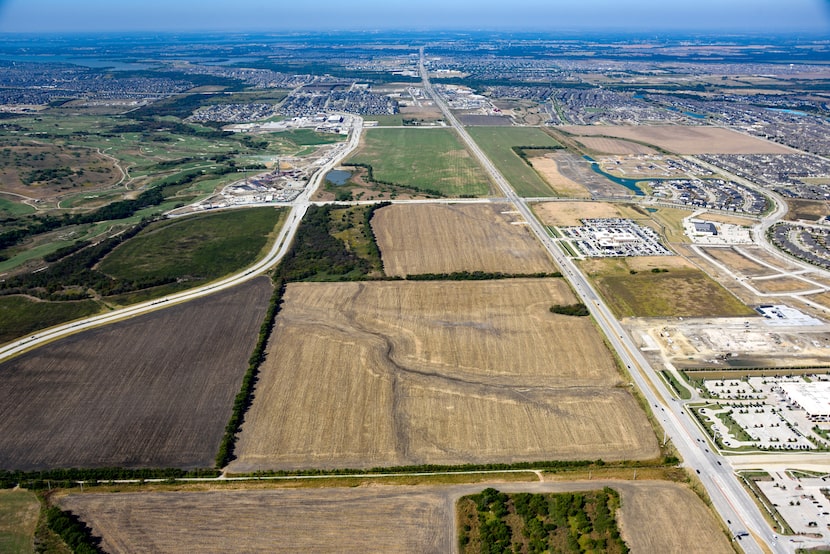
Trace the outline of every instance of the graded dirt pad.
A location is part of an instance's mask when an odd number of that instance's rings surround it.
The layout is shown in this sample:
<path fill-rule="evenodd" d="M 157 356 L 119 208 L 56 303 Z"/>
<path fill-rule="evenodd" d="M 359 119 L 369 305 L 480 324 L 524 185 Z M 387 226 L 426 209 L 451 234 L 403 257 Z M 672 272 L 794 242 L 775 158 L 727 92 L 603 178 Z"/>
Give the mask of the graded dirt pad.
<path fill-rule="evenodd" d="M 612 357 L 590 319 L 550 314 L 549 306 L 576 302 L 570 291 L 561 279 L 509 279 L 497 281 L 331 283 L 296 283 L 288 286 L 260 377 L 236 447 L 238 459 L 229 466 L 230 471 L 241 472 L 269 469 L 325 468 L 505 462 L 558 459 L 638 459 L 654 457 L 658 452 L 654 434 L 632 396 L 623 388 Z"/>
<path fill-rule="evenodd" d="M 615 483 L 611 486 L 620 492 L 622 497 L 621 508 L 617 516 L 622 535 L 632 552 L 674 552 L 710 554 L 719 553 L 730 554 L 734 552 L 714 516 L 691 490 L 679 484 L 655 481 Z"/>
<path fill-rule="evenodd" d="M 578 142 L 587 148 L 605 154 L 625 155 L 636 154 L 656 154 L 659 152 L 653 148 L 634 142 L 618 139 L 614 139 L 603 137 L 581 137 Z"/>
<path fill-rule="evenodd" d="M 716 554 L 733 552 L 716 519 L 699 498 L 681 484 L 656 481 L 581 481 L 549 483 L 483 483 L 472 485 L 404 487 L 394 486 L 376 486 L 352 488 L 233 490 L 205 492 L 162 492 L 71 495 L 60 500 L 60 506 L 77 514 L 103 539 L 102 547 L 113 554 L 163 552 L 173 554 L 195 552 L 408 552 L 441 553 L 451 552 L 457 539 L 453 527 L 455 504 L 461 496 L 477 493 L 490 485 L 504 492 L 553 493 L 594 490 L 608 486 L 620 492 L 622 505 L 616 516 L 624 539 L 633 552 L 701 552 Z"/>
<path fill-rule="evenodd" d="M 804 292 L 817 289 L 816 286 L 799 279 L 782 276 L 782 277 L 771 279 L 753 279 L 750 284 L 756 289 L 762 293 L 795 293 Z"/>
<path fill-rule="evenodd" d="M 0 364 L 0 397 L 6 399 L 0 406 L 0 468 L 28 470 L 77 467 L 210 467 L 213 461 L 265 313 L 272 288 L 267 278 L 260 278 L 234 289 L 63 339 Z"/>
<path fill-rule="evenodd" d="M 555 158 L 551 155 L 544 156 L 537 156 L 529 158 L 531 165 L 545 180 L 551 187 L 557 195 L 572 198 L 590 198 L 590 191 L 583 185 L 566 177 L 560 173 L 558 164 Z"/>
<path fill-rule="evenodd" d="M 520 216 L 507 204 L 472 204 L 464 205 L 430 204 L 404 205 L 398 204 L 379 209 L 373 216 L 372 225 L 382 256 L 386 275 L 399 276 L 429 273 L 449 273 L 467 271 L 514 273 L 535 273 L 557 271 L 554 263 Z"/>
<path fill-rule="evenodd" d="M 596 202 L 556 202 L 536 203 L 532 208 L 543 224 L 554 226 L 583 226 L 582 219 L 603 218 L 611 218 L 622 217 L 618 209 L 614 204 Z"/>
<path fill-rule="evenodd" d="M 795 153 L 792 149 L 772 142 L 720 127 L 688 126 L 667 125 L 663 126 L 616 126 L 592 125 L 590 126 L 562 126 L 561 130 L 580 136 L 607 136 L 632 140 L 654 145 L 677 154 L 687 155 L 704 154 L 782 154 Z"/>
<path fill-rule="evenodd" d="M 754 277 L 773 275 L 776 273 L 773 269 L 758 263 L 748 258 L 739 252 L 732 248 L 716 247 L 699 247 L 705 254 L 719 262 L 731 270 L 747 276 Z"/>

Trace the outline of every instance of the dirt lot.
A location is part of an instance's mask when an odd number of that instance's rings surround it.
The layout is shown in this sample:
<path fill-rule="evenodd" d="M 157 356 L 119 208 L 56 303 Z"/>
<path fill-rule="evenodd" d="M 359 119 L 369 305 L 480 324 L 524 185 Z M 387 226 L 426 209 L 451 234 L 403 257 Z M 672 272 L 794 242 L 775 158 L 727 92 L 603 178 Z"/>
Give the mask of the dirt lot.
<path fill-rule="evenodd" d="M 479 492 L 489 485 L 506 492 L 561 492 L 600 489 L 607 485 L 621 492 L 622 508 L 617 514 L 623 537 L 633 552 L 701 552 L 716 554 L 733 552 L 714 517 L 699 498 L 682 485 L 656 481 L 584 481 L 568 483 L 486 483 L 472 485 L 408 487 L 384 486 L 341 488 L 195 492 L 169 492 L 72 495 L 61 500 L 61 506 L 80 515 L 103 540 L 102 548 L 111 553 L 166 552 L 170 553 L 248 551 L 293 552 L 405 552 L 451 553 L 456 540 L 453 528 L 455 502 L 462 496 Z"/>
<path fill-rule="evenodd" d="M 529 158 L 531 165 L 548 183 L 558 196 L 573 198 L 590 198 L 590 191 L 583 185 L 561 174 L 556 159 L 550 155 L 538 156 Z"/>
<path fill-rule="evenodd" d="M 534 204 L 534 211 L 543 224 L 555 226 L 583 226 L 581 219 L 622 217 L 616 206 L 608 203 L 594 202 L 576 202 L 553 202 Z"/>
<path fill-rule="evenodd" d="M 625 322 L 638 345 L 646 348 L 653 362 L 669 361 L 678 368 L 695 368 L 704 367 L 725 369 L 747 367 L 794 367 L 825 366 L 830 358 L 826 347 L 830 342 L 830 326 L 811 327 L 809 331 L 768 325 L 765 319 L 760 317 L 735 318 L 696 318 L 679 321 L 675 318 L 659 319 L 630 319 Z"/>
<path fill-rule="evenodd" d="M 77 467 L 211 467 L 215 456 L 271 294 L 270 281 L 263 277 L 229 291 L 69 337 L 0 364 L 0 429 L 0 468 L 28 470 Z"/>
<path fill-rule="evenodd" d="M 554 263 L 520 216 L 507 204 L 440 205 L 435 204 L 393 205 L 377 210 L 371 223 L 382 255 L 385 273 L 391 276 L 404 276 L 408 274 L 443 273 L 470 271 L 513 273 L 532 273 L 557 271 Z"/>
<path fill-rule="evenodd" d="M 576 301 L 563 281 L 558 279 L 514 279 L 499 281 L 336 283 L 301 283 L 289 285 L 249 412 L 237 445 L 238 459 L 228 468 L 235 472 L 274 469 L 393 466 L 397 465 L 508 462 L 548 459 L 642 459 L 657 455 L 656 440 L 638 405 L 625 389 L 614 387 L 621 381 L 613 360 L 590 319 L 551 314 L 550 305 Z"/>
<path fill-rule="evenodd" d="M 562 126 L 561 130 L 580 136 L 608 136 L 633 140 L 653 145 L 677 154 L 687 155 L 702 154 L 780 154 L 795 153 L 792 149 L 775 143 L 719 127 L 685 126 L 616 126 Z"/>
<path fill-rule="evenodd" d="M 746 257 L 739 252 L 732 248 L 722 248 L 718 247 L 704 248 L 702 246 L 701 250 L 733 271 L 751 277 L 757 277 L 776 274 L 774 270 L 756 262 Z"/>
<path fill-rule="evenodd" d="M 638 143 L 624 140 L 601 137 L 582 137 L 578 141 L 587 148 L 603 154 L 614 154 L 618 155 L 639 154 L 658 154 L 657 150 Z"/>

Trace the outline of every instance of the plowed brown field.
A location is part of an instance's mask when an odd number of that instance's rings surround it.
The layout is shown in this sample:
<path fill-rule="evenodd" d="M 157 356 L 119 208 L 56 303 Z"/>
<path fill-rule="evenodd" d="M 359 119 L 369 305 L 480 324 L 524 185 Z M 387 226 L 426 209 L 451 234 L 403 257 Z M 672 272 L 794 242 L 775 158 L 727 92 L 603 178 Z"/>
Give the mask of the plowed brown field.
<path fill-rule="evenodd" d="M 385 272 L 391 276 L 404 276 L 408 274 L 443 273 L 470 271 L 513 273 L 551 272 L 556 270 L 552 260 L 517 213 L 507 204 L 442 205 L 433 204 L 393 205 L 377 210 L 371 223 L 382 254 Z"/>
<path fill-rule="evenodd" d="M 228 291 L 70 337 L 0 364 L 0 445 L 0 468 L 28 470 L 76 467 L 211 467 L 213 462 L 261 324 L 272 288 L 268 279 L 261 278 Z"/>
<path fill-rule="evenodd" d="M 515 279 L 498 281 L 335 283 L 299 283 L 289 285 L 249 412 L 236 447 L 238 459 L 230 465 L 231 472 L 276 469 L 392 466 L 429 463 L 440 464 L 507 462 L 548 459 L 643 459 L 658 454 L 655 436 L 632 396 L 623 388 L 612 357 L 590 319 L 550 314 L 550 305 L 576 301 L 563 281 L 556 279 Z"/>

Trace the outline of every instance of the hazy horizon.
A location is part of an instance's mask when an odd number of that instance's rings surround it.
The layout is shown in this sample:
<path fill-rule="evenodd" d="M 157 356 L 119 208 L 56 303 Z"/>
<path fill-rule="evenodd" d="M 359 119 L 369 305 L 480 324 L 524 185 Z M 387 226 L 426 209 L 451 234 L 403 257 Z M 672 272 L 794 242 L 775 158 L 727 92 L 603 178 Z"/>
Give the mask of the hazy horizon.
<path fill-rule="evenodd" d="M 286 6 L 260 0 L 154 0 L 113 2 L 109 0 L 0 0 L 0 33 L 190 32 L 221 32 L 398 31 L 458 31 L 553 32 L 712 33 L 777 34 L 822 33 L 830 31 L 830 0 L 709 0 L 685 1 L 672 3 L 655 0 L 632 0 L 624 2 L 609 0 L 583 0 L 579 3 L 526 0 L 519 8 L 492 0 L 473 0 L 404 2 L 397 0 L 367 0 L 349 3 L 332 0 L 308 0 Z"/>

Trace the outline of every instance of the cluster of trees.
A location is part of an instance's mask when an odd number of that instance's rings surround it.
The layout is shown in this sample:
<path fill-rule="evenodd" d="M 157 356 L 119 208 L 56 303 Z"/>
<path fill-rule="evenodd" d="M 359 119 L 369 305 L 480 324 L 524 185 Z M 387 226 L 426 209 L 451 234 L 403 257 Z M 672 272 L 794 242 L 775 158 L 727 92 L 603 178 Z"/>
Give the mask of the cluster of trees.
<path fill-rule="evenodd" d="M 590 315 L 590 313 L 586 305 L 582 303 L 575 303 L 577 304 L 563 305 L 555 305 L 550 307 L 550 312 L 563 315 L 584 317 Z"/>
<path fill-rule="evenodd" d="M 505 552 L 526 550 L 531 553 L 551 551 L 580 552 L 604 552 L 627 553 L 628 549 L 621 537 L 614 518 L 616 510 L 619 506 L 619 494 L 606 486 L 603 490 L 581 493 L 541 494 L 520 493 L 508 495 L 490 487 L 475 495 L 466 497 L 475 507 L 475 512 L 463 527 L 459 538 L 462 548 L 472 543 L 479 552 Z M 509 526 L 507 522 L 513 514 L 520 517 L 520 523 L 514 519 Z"/>
<path fill-rule="evenodd" d="M 365 278 L 371 269 L 371 263 L 347 249 L 344 242 L 330 234 L 332 205 L 325 206 L 310 206 L 302 223 L 297 232 L 294 242 L 279 267 L 277 276 L 286 281 L 317 280 L 331 280 L 335 278 L 343 280 L 355 280 Z"/>
<path fill-rule="evenodd" d="M 446 195 L 438 190 L 415 187 L 376 179 L 373 173 L 373 166 L 370 164 L 349 162 L 341 164 L 345 166 L 362 168 L 366 170 L 366 180 L 373 183 L 415 191 L 429 196 L 438 197 L 445 197 Z"/>
<path fill-rule="evenodd" d="M 75 175 L 81 175 L 84 170 L 74 170 L 68 167 L 58 167 L 56 168 L 37 169 L 28 173 L 23 180 L 24 184 L 28 185 L 39 182 L 57 181 Z"/>
<path fill-rule="evenodd" d="M 550 146 L 514 146 L 510 148 L 516 153 L 526 164 L 530 166 L 531 164 L 526 151 L 546 152 L 565 148 L 563 146 L 557 145 L 552 145 Z"/>
<path fill-rule="evenodd" d="M 172 282 L 176 278 L 170 277 L 130 280 L 117 280 L 95 269 L 95 265 L 121 243 L 133 237 L 152 221 L 145 220 L 121 233 L 94 244 L 84 241 L 77 243 L 55 252 L 59 261 L 42 271 L 14 276 L 0 283 L 0 294 L 4 295 L 24 293 L 50 300 L 64 300 L 85 298 L 89 297 L 88 290 L 92 289 L 104 296 L 138 290 Z"/>
<path fill-rule="evenodd" d="M 73 553 L 78 554 L 98 554 L 104 552 L 100 547 L 101 539 L 92 535 L 92 530 L 74 514 L 68 511 L 62 511 L 59 507 L 52 506 L 46 510 L 45 514 L 47 526 L 54 532 L 60 536 Z"/>

